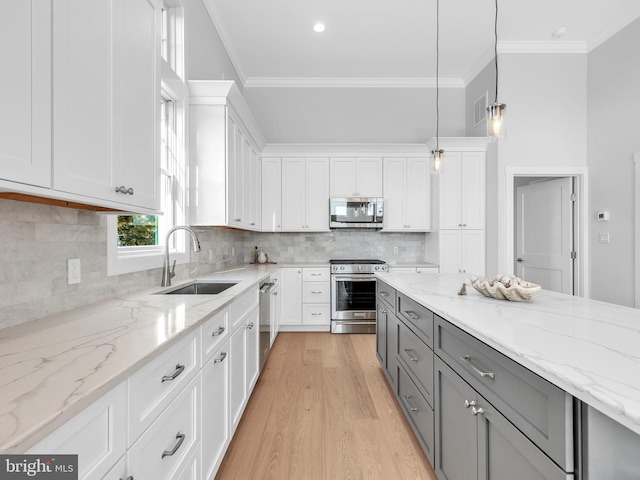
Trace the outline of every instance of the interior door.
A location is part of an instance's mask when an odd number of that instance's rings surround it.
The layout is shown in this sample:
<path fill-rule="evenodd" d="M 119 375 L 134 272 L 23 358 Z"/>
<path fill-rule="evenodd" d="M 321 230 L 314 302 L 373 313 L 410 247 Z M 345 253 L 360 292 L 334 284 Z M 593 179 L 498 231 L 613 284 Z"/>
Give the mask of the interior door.
<path fill-rule="evenodd" d="M 516 187 L 516 274 L 523 279 L 539 284 L 546 289 L 569 294 L 573 294 L 573 225 L 572 178 L 566 177 Z"/>

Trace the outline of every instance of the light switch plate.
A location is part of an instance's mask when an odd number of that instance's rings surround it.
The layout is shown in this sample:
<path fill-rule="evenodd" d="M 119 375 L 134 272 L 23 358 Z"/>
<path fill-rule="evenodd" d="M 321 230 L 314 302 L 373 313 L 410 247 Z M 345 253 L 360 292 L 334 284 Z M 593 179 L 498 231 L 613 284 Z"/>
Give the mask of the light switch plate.
<path fill-rule="evenodd" d="M 68 285 L 79 284 L 81 281 L 81 262 L 79 258 L 74 259 L 68 259 Z"/>
<path fill-rule="evenodd" d="M 599 236 L 599 241 L 600 243 L 609 244 L 610 242 L 610 234 L 608 233 L 600 233 Z"/>

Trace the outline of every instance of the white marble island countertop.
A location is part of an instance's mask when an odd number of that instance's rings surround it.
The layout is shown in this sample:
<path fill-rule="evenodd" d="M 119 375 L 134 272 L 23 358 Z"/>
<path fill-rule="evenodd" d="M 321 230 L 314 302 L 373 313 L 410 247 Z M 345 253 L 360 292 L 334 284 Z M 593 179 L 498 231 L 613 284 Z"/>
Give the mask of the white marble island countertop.
<path fill-rule="evenodd" d="M 571 394 L 640 435 L 640 310 L 543 290 L 539 296 L 528 302 L 512 302 L 484 297 L 471 286 L 467 286 L 467 296 L 457 296 L 465 276 L 440 274 L 376 274 L 391 286 L 402 292 L 440 316 Z"/>
<path fill-rule="evenodd" d="M 175 288 L 179 283 L 170 288 L 157 287 L 118 297 L 33 322 L 0 330 L 0 453 L 21 453 L 125 379 L 137 369 L 197 327 L 214 313 L 228 304 L 239 294 L 256 287 L 259 282 L 279 267 L 273 265 L 258 265 L 211 274 L 197 279 L 233 280 L 240 283 L 217 295 L 158 295 L 154 293 Z"/>

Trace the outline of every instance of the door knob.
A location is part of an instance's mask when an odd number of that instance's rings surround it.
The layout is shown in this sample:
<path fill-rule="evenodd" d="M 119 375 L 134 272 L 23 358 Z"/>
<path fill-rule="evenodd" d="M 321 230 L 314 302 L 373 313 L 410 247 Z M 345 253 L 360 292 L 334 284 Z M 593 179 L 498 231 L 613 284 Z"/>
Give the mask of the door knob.
<path fill-rule="evenodd" d="M 522 258 L 517 258 L 516 261 L 520 263 L 524 261 Z"/>

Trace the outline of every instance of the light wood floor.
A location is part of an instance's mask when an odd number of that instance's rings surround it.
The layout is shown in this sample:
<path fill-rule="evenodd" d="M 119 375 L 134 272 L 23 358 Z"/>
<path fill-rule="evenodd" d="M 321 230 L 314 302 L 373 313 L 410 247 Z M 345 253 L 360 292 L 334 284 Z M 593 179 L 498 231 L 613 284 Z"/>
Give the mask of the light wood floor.
<path fill-rule="evenodd" d="M 375 356 L 375 335 L 335 335 L 328 333 L 299 333 L 281 332 L 278 337 L 215 480 L 255 480 L 260 479 L 283 480 L 336 480 L 343 479 L 396 480 L 417 479 L 436 480 L 436 476 L 396 402 Z"/>

